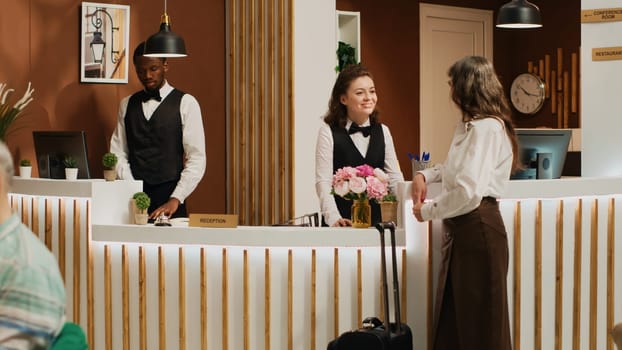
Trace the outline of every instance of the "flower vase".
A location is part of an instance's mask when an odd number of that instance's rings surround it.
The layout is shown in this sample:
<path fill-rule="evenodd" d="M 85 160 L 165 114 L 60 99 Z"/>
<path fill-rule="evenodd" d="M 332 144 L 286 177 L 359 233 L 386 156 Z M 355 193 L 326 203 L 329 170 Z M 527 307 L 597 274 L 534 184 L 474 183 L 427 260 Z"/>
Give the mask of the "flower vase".
<path fill-rule="evenodd" d="M 397 209 L 398 203 L 393 201 L 381 201 L 380 203 L 381 215 L 382 222 L 392 222 L 397 223 Z"/>
<path fill-rule="evenodd" d="M 351 217 L 352 227 L 357 228 L 367 228 L 371 226 L 371 207 L 368 199 L 359 199 L 354 201 L 351 210 Z"/>

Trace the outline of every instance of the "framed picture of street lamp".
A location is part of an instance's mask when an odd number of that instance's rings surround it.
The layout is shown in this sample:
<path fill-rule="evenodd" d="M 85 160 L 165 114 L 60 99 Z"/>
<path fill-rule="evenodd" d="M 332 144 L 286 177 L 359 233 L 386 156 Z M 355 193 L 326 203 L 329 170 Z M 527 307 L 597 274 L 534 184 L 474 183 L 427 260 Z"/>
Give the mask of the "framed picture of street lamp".
<path fill-rule="evenodd" d="M 102 3 L 82 2 L 81 15 L 81 46 L 80 69 L 80 81 L 86 83 L 128 83 L 128 68 L 131 51 L 128 55 L 129 47 L 129 33 L 130 9 L 129 5 L 106 4 Z"/>

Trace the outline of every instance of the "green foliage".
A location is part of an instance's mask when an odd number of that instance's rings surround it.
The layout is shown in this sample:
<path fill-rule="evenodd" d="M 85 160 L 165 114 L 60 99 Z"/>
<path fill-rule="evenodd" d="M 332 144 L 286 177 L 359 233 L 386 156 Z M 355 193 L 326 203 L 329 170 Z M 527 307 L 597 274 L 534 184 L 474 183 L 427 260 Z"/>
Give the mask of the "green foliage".
<path fill-rule="evenodd" d="M 384 201 L 391 202 L 396 202 L 397 200 L 397 199 L 396 195 L 390 192 L 388 192 L 383 198 L 382 200 Z"/>
<path fill-rule="evenodd" d="M 63 162 L 66 168 L 77 168 L 77 160 L 73 157 L 69 155 L 68 155 L 64 158 Z"/>
<path fill-rule="evenodd" d="M 336 72 L 340 72 L 344 67 L 350 64 L 357 64 L 355 52 L 355 48 L 349 44 L 341 41 L 338 42 L 338 48 L 336 52 L 338 61 L 338 66 L 335 67 Z"/>
<path fill-rule="evenodd" d="M 31 163 L 29 159 L 23 159 L 21 160 L 20 161 L 20 166 L 24 167 L 31 166 Z"/>
<path fill-rule="evenodd" d="M 136 192 L 133 196 L 134 201 L 136 206 L 139 210 L 145 210 L 149 208 L 151 202 L 150 198 L 146 193 L 142 192 Z"/>
<path fill-rule="evenodd" d="M 109 170 L 113 170 L 115 167 L 118 161 L 118 157 L 113 153 L 109 152 L 104 154 L 102 159 L 102 163 L 105 168 Z"/>

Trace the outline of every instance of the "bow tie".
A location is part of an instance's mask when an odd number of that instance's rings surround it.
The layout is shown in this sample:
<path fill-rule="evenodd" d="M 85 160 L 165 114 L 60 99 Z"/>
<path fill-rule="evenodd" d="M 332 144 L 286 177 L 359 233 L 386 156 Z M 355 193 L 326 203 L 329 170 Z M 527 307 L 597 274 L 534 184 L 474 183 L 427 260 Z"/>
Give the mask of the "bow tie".
<path fill-rule="evenodd" d="M 354 133 L 361 132 L 365 138 L 369 136 L 371 131 L 370 128 L 372 127 L 368 126 L 362 127 L 354 123 L 352 123 L 348 131 L 348 134 L 352 134 Z"/>
<path fill-rule="evenodd" d="M 153 99 L 159 102 L 162 100 L 162 99 L 159 93 L 159 90 L 151 91 L 147 90 L 143 90 L 143 92 L 141 96 L 142 102 L 146 102 L 150 100 L 151 99 Z"/>

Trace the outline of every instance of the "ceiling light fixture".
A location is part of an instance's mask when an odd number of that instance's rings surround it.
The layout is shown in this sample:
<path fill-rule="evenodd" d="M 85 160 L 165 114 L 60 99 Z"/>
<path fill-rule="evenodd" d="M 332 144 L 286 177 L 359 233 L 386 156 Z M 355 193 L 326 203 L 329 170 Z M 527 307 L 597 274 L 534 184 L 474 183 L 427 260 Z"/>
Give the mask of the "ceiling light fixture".
<path fill-rule="evenodd" d="M 164 3 L 164 13 L 161 18 L 160 30 L 148 38 L 145 42 L 145 47 L 144 56 L 153 57 L 183 57 L 187 56 L 184 40 L 178 35 L 171 31 L 169 17 L 167 13 L 167 1 L 165 0 Z"/>
<path fill-rule="evenodd" d="M 541 15 L 538 7 L 526 0 L 513 0 L 508 3 L 504 4 L 499 10 L 497 17 L 496 27 L 503 28 L 525 29 L 530 28 L 537 28 L 542 27 Z"/>

